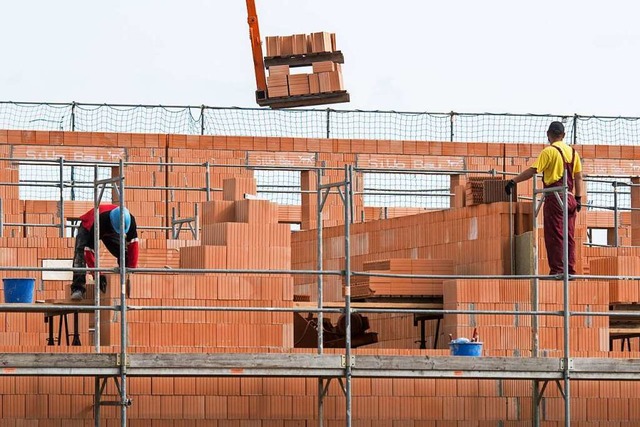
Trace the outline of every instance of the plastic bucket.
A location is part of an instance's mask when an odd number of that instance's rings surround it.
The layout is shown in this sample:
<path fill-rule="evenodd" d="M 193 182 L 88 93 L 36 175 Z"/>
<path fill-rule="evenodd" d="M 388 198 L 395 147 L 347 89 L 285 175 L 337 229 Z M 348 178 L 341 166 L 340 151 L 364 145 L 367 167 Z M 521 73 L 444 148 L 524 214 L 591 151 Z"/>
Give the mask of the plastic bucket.
<path fill-rule="evenodd" d="M 451 352 L 451 355 L 458 356 L 482 356 L 482 347 L 483 343 L 479 342 L 453 343 L 453 342 L 449 344 Z"/>
<path fill-rule="evenodd" d="M 34 297 L 35 279 L 31 278 L 3 278 L 4 290 L 4 297 L 5 303 L 33 303 Z"/>

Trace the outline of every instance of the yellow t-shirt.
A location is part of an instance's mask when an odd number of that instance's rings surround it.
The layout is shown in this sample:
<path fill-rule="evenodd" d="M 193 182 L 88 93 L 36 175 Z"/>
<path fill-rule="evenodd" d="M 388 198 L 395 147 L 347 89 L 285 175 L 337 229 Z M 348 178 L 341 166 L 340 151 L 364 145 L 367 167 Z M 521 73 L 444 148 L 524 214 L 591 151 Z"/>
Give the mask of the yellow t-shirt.
<path fill-rule="evenodd" d="M 536 169 L 538 173 L 543 173 L 543 180 L 545 184 L 549 185 L 561 180 L 564 172 L 564 163 L 558 150 L 554 146 L 561 149 L 567 162 L 570 162 L 573 154 L 572 148 L 563 141 L 557 141 L 543 150 L 531 167 Z M 576 150 L 573 168 L 573 174 L 577 173 L 582 171 L 581 160 Z"/>

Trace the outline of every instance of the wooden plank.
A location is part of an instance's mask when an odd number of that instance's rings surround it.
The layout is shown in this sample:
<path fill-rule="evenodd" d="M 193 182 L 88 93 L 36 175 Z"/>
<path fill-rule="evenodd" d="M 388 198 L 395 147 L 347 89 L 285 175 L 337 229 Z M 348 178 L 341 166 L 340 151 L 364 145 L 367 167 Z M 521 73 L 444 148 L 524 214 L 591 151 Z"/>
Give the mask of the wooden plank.
<path fill-rule="evenodd" d="M 456 371 L 468 370 L 477 371 L 518 372 L 524 371 L 531 372 L 561 372 L 561 363 L 559 358 L 528 358 L 506 357 L 472 357 L 450 356 L 370 356 L 358 356 L 356 360 L 356 368 L 361 369 L 404 370 L 412 369 L 427 370 Z"/>
<path fill-rule="evenodd" d="M 314 53 L 309 53 L 301 55 L 295 55 L 272 57 L 265 57 L 264 59 L 265 67 L 268 69 L 273 66 L 282 65 L 288 65 L 292 67 L 311 66 L 313 62 L 330 61 L 336 63 L 344 63 L 344 54 L 340 51 L 334 51 L 336 52 Z"/>
<path fill-rule="evenodd" d="M 539 379 L 562 379 L 561 360 L 556 358 L 536 358 L 484 357 L 438 356 L 433 357 L 407 356 L 357 356 L 355 365 L 352 369 L 353 375 L 357 377 L 421 378 L 462 378 Z"/>
<path fill-rule="evenodd" d="M 88 354 L 84 353 L 6 353 L 0 353 L 0 365 L 3 369 L 16 368 L 61 368 L 92 368 L 115 367 L 117 359 L 117 354 L 99 353 L 92 353 Z"/>
<path fill-rule="evenodd" d="M 155 368 L 159 367 L 166 368 L 200 368 L 204 367 L 247 368 L 253 367 L 268 368 L 287 368 L 303 366 L 322 368 L 333 368 L 340 367 L 341 355 L 324 355 L 291 353 L 281 354 L 259 353 L 197 353 L 184 357 L 184 353 L 163 353 L 159 354 L 130 354 L 129 368 Z"/>
<path fill-rule="evenodd" d="M 351 305 L 352 308 L 364 309 L 368 308 L 375 309 L 405 309 L 428 310 L 443 310 L 443 303 L 404 303 L 382 302 L 352 302 Z M 309 302 L 294 302 L 294 308 L 317 308 L 317 301 L 311 301 Z M 337 301 L 339 302 L 323 302 L 323 308 L 344 308 L 344 302 Z"/>
<path fill-rule="evenodd" d="M 288 97 L 284 98 L 267 99 L 257 99 L 256 102 L 261 106 L 267 106 L 274 109 L 281 108 L 291 108 L 295 107 L 319 105 L 338 103 L 349 102 L 350 100 L 350 96 L 348 92 L 344 91 L 327 93 Z"/>
<path fill-rule="evenodd" d="M 335 377 L 345 375 L 341 363 L 342 359 L 340 355 L 294 354 L 280 354 L 221 353 L 217 354 L 190 354 L 188 358 L 183 354 L 131 354 L 129 359 L 128 376 L 265 376 L 288 377 L 309 377 L 316 376 Z"/>
<path fill-rule="evenodd" d="M 634 374 L 636 379 L 640 373 L 640 359 L 599 358 L 575 358 L 571 360 L 571 366 L 572 378 L 574 378 L 574 374 L 589 374 L 593 377 L 600 375 L 603 379 L 611 376 L 611 374 Z"/>
<path fill-rule="evenodd" d="M 280 354 L 266 353 L 168 354 L 152 354 L 136 353 L 128 355 L 127 376 L 156 376 L 212 376 L 337 377 L 344 376 L 343 355 L 302 353 Z M 563 374 L 563 360 L 559 358 L 475 357 L 445 356 L 412 356 L 356 355 L 351 363 L 353 377 L 439 378 L 561 379 Z M 0 353 L 0 374 L 6 376 L 47 375 L 68 376 L 119 375 L 118 354 L 78 353 Z M 569 369 L 572 380 L 613 379 L 637 379 L 640 372 L 640 359 L 594 358 L 569 358 Z"/>

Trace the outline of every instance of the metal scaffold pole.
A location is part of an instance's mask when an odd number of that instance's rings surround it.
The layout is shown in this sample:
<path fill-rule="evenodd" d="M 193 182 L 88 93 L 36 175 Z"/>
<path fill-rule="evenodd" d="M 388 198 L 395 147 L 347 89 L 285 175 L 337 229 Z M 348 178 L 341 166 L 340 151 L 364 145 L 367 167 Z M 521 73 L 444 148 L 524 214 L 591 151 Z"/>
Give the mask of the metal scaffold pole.
<path fill-rule="evenodd" d="M 317 231 L 317 240 L 316 244 L 317 260 L 316 267 L 319 272 L 323 270 L 323 228 L 322 219 L 323 197 L 321 185 L 322 185 L 322 169 L 316 169 L 316 183 L 317 207 L 316 211 Z M 322 377 L 318 377 L 318 423 L 319 427 L 323 427 L 324 417 L 324 405 L 325 381 Z M 317 351 L 320 356 L 323 352 L 323 325 L 324 317 L 321 310 L 317 315 L 317 343 L 318 341 Z M 323 304 L 323 274 L 317 274 L 317 292 L 318 308 L 321 309 Z"/>
<path fill-rule="evenodd" d="M 120 373 L 120 387 L 121 423 L 121 427 L 126 427 L 127 423 L 127 408 L 130 404 L 130 400 L 127 397 L 127 348 L 128 344 L 127 333 L 127 305 L 126 296 L 127 286 L 126 247 L 125 222 L 124 213 L 125 187 L 123 174 L 124 168 L 124 163 L 120 159 L 120 174 L 118 182 L 120 195 L 119 199 L 120 215 L 120 243 L 119 264 L 120 292 L 121 330 Z"/>
<path fill-rule="evenodd" d="M 571 396 L 570 389 L 570 370 L 571 366 L 570 349 L 570 319 L 571 315 L 570 310 L 569 273 L 569 232 L 568 197 L 569 191 L 567 181 L 567 175 L 566 170 L 563 176 L 563 185 L 562 189 L 563 201 L 563 273 L 564 318 L 563 330 L 564 338 L 564 361 L 563 368 L 564 390 L 565 414 L 565 427 L 571 426 L 571 409 L 570 400 Z"/>
<path fill-rule="evenodd" d="M 533 176 L 532 209 L 532 257 L 533 269 L 532 273 L 534 276 L 531 280 L 531 308 L 533 312 L 537 312 L 539 308 L 539 296 L 538 291 L 539 280 L 537 276 L 539 273 L 538 258 L 539 260 L 538 247 L 538 231 L 537 216 L 538 212 L 537 199 L 537 176 Z M 532 385 L 533 423 L 534 427 L 540 427 L 540 410 L 541 396 L 539 387 L 541 381 L 534 379 Z M 539 328 L 538 315 L 532 315 L 531 319 L 532 325 L 532 357 L 536 358 L 539 357 Z"/>
<path fill-rule="evenodd" d="M 345 350 L 345 381 L 346 413 L 346 426 L 351 427 L 352 407 L 352 397 L 351 393 L 352 371 L 351 338 L 351 260 L 350 251 L 351 253 L 350 243 L 351 209 L 351 202 L 352 192 L 350 179 L 353 175 L 353 166 L 348 164 L 345 168 L 344 202 L 345 222 L 344 230 L 345 236 L 345 284 L 345 331 L 346 335 Z"/>
<path fill-rule="evenodd" d="M 64 158 L 60 156 L 59 160 L 60 164 L 59 165 L 59 170 L 60 180 L 59 182 L 60 186 L 59 201 L 60 205 L 59 209 L 60 217 L 60 224 L 59 237 L 63 238 L 65 235 L 65 218 L 64 195 Z"/>
<path fill-rule="evenodd" d="M 95 427 L 100 427 L 101 409 L 101 396 L 104 389 L 101 385 L 100 377 L 96 376 L 94 380 L 94 419 Z M 101 341 L 100 332 L 101 314 L 99 310 L 94 311 L 94 345 L 96 353 L 101 353 L 100 339 Z M 94 218 L 98 218 L 100 199 L 101 192 L 98 191 L 97 183 L 99 179 L 98 166 L 94 165 Z M 94 220 L 94 241 L 95 259 L 95 267 L 100 268 L 99 243 L 99 220 Z M 94 278 L 94 306 L 100 306 L 100 293 L 99 286 L 101 273 L 98 271 L 92 274 Z M 102 379 L 106 385 L 107 378 Z"/>

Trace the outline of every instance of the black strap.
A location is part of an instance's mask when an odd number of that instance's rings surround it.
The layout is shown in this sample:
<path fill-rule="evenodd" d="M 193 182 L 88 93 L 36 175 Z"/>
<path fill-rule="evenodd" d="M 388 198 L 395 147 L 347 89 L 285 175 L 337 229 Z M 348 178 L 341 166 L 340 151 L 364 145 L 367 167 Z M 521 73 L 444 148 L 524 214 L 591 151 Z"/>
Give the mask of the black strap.
<path fill-rule="evenodd" d="M 558 147 L 554 145 L 550 145 L 553 147 L 560 153 L 561 157 L 562 158 L 565 165 L 570 164 L 572 167 L 575 159 L 575 150 L 573 147 L 569 147 L 572 149 L 572 157 L 570 162 L 567 162 L 564 156 L 564 154 L 562 150 Z"/>

